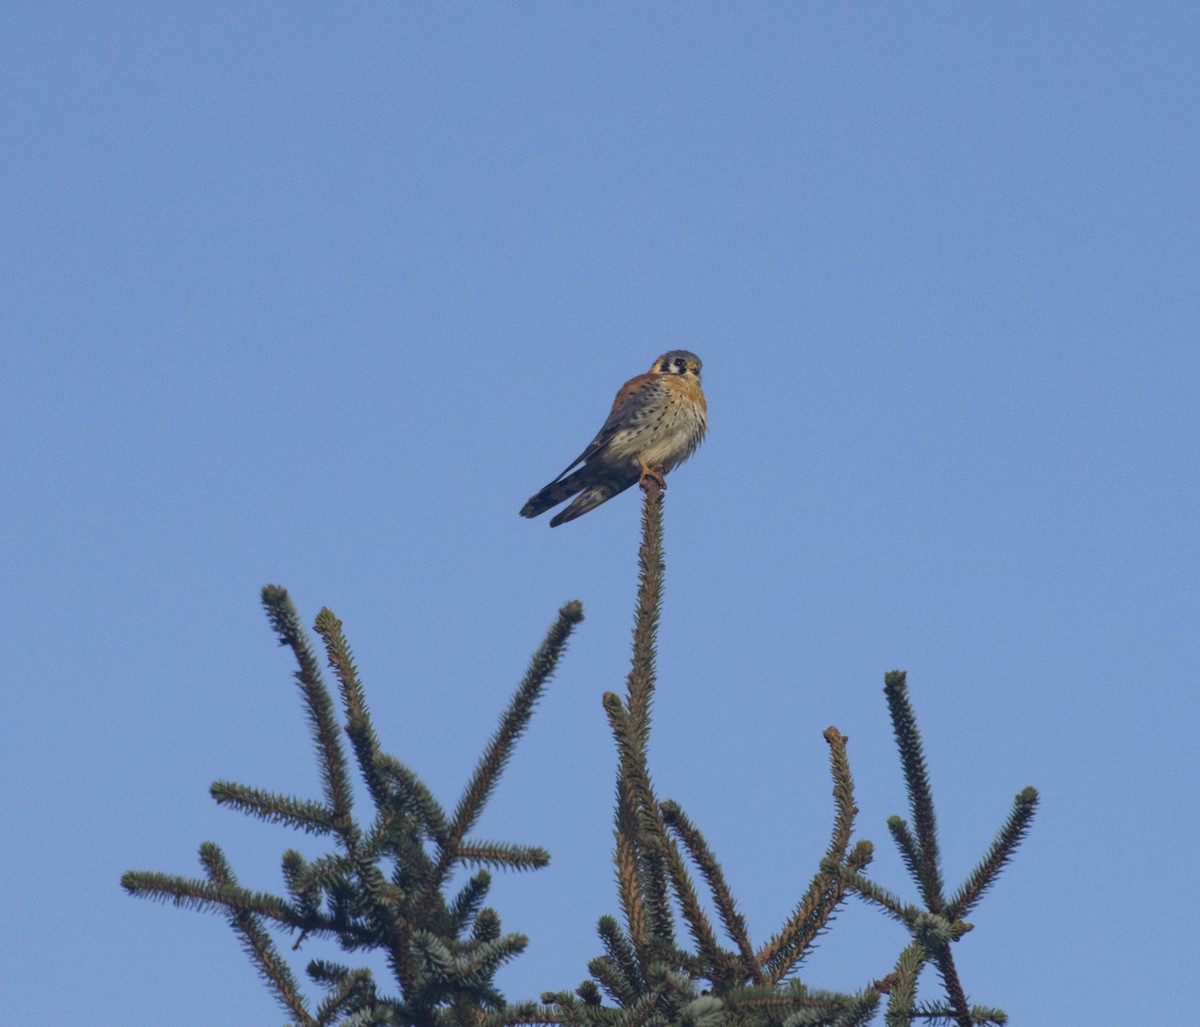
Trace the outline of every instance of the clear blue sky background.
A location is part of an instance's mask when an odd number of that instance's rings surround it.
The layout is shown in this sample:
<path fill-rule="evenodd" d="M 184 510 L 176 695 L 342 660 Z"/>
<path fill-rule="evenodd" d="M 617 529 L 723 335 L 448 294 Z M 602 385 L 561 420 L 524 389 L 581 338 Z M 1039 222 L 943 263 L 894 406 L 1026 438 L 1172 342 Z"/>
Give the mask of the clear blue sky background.
<path fill-rule="evenodd" d="M 276 647 L 257 603 L 264 582 L 286 584 L 308 622 L 326 604 L 345 620 L 382 738 L 451 804 L 559 604 L 578 596 L 588 614 L 478 833 L 550 848 L 549 870 L 499 880 L 492 896 L 506 926 L 533 938 L 501 982 L 514 999 L 578 984 L 598 946 L 595 919 L 617 909 L 610 859 L 614 754 L 599 696 L 623 685 L 633 601 L 638 503 L 632 492 L 563 529 L 518 519 L 517 508 L 590 440 L 620 383 L 678 345 L 704 357 L 711 439 L 672 480 L 667 499 L 668 580 L 652 758 L 656 782 L 707 830 L 759 942 L 780 926 L 817 864 L 833 814 L 822 729 L 833 723 L 850 736 L 863 835 L 878 842 L 877 879 L 912 896 L 884 822 L 906 806 L 881 688 L 886 669 L 907 668 L 939 804 L 948 879 L 957 883 L 979 857 L 1022 786 L 1036 784 L 1044 801 L 1030 839 L 975 916 L 958 961 L 972 999 L 1007 1008 L 1015 1025 L 1181 1023 L 1194 1003 L 1198 765 L 1198 256 L 1197 14 L 1195 4 L 67 4 L 9 3 L 0 33 L 2 622 L 4 626 L 2 1014 L 6 1024 L 272 1024 L 284 1021 L 222 920 L 126 898 L 117 881 L 128 867 L 193 873 L 200 840 L 219 840 L 245 884 L 276 890 L 282 849 L 316 844 L 215 807 L 206 788 L 217 777 L 316 796 L 318 780 L 287 654 Z M 851 989 L 887 971 L 905 940 L 902 928 L 852 903 L 803 972 L 810 984 Z"/>

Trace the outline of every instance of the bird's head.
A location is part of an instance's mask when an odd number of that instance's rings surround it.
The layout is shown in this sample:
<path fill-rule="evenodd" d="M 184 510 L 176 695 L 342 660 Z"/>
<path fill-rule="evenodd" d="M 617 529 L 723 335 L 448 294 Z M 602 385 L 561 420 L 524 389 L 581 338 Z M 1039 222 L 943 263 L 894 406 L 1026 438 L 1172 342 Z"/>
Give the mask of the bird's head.
<path fill-rule="evenodd" d="M 703 362 L 695 354 L 685 350 L 674 350 L 664 354 L 656 360 L 651 370 L 652 372 L 685 376 L 691 373 L 699 379 Z"/>

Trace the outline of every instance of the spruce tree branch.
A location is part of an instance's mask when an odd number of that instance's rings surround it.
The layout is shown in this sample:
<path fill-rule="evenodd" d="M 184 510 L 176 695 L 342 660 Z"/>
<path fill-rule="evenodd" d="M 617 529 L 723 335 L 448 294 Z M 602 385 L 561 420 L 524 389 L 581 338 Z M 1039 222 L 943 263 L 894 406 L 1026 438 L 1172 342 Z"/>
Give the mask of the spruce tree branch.
<path fill-rule="evenodd" d="M 380 946 L 379 932 L 357 918 L 353 919 L 335 909 L 331 914 L 322 911 L 321 904 L 326 895 L 332 896 L 345 888 L 354 868 L 342 856 L 326 856 L 309 864 L 300 853 L 289 849 L 283 855 L 282 870 L 286 886 L 295 906 L 295 919 L 301 930 L 292 950 L 297 950 L 309 935 L 336 936 L 343 948 L 348 950 Z"/>
<path fill-rule="evenodd" d="M 865 839 L 860 839 L 851 850 L 844 863 L 844 868 L 852 873 L 860 873 L 873 861 L 873 843 Z"/>
<path fill-rule="evenodd" d="M 913 941 L 901 952 L 890 980 L 889 998 L 885 1013 L 885 1027 L 911 1027 L 915 1001 L 917 981 L 921 971 L 928 957 L 925 949 L 919 942 Z"/>
<path fill-rule="evenodd" d="M 895 894 L 859 873 L 844 871 L 841 878 L 849 889 L 880 908 L 891 918 L 912 929 L 924 912 L 917 907 L 906 903 Z"/>
<path fill-rule="evenodd" d="M 905 820 L 897 815 L 893 815 L 888 818 L 887 825 L 901 855 L 903 861 L 913 880 L 919 882 L 921 878 L 923 864 L 919 845 Z"/>
<path fill-rule="evenodd" d="M 687 975 L 690 971 L 686 968 L 681 970 L 671 965 L 665 960 L 654 965 L 651 970 L 653 987 L 658 988 L 666 999 L 677 1008 L 680 1002 L 688 1002 L 695 997 L 693 982 Z"/>
<path fill-rule="evenodd" d="M 835 1021 L 832 1027 L 865 1027 L 873 1020 L 879 1004 L 879 998 L 877 994 L 871 1001 L 864 999 L 861 1008 L 849 1010 Z"/>
<path fill-rule="evenodd" d="M 757 960 L 767 971 L 768 979 L 776 983 L 790 971 L 805 954 L 844 898 L 846 874 L 855 874 L 870 861 L 872 851 L 869 843 L 860 843 L 847 858 L 847 850 L 852 834 L 857 808 L 854 801 L 853 783 L 846 750 L 848 738 L 831 725 L 822 735 L 828 743 L 836 813 L 830 841 L 822 866 L 785 926 L 758 953 Z"/>
<path fill-rule="evenodd" d="M 740 1016 L 747 1010 L 752 1012 L 767 1011 L 771 1022 L 778 1020 L 780 1014 L 798 1006 L 803 1007 L 810 1001 L 810 991 L 799 979 L 793 978 L 776 987 L 768 988 L 752 985 L 745 985 L 732 989 L 723 997 L 727 1007 L 735 1016 Z M 753 1020 L 757 1021 L 758 1017 L 753 1015 Z"/>
<path fill-rule="evenodd" d="M 1029 786 L 1016 796 L 1012 812 L 980 863 L 971 873 L 947 906 L 946 915 L 952 919 L 960 919 L 968 915 L 995 881 L 1002 869 L 1012 857 L 1028 831 L 1035 813 L 1038 800 L 1038 792 Z"/>
<path fill-rule="evenodd" d="M 804 956 L 818 935 L 824 930 L 837 907 L 843 899 L 845 889 L 837 876 L 822 869 L 815 874 L 808 888 L 782 930 L 758 951 L 757 960 L 764 969 L 767 981 L 778 984 Z"/>
<path fill-rule="evenodd" d="M 390 858 L 396 861 L 395 884 L 406 892 L 414 892 L 427 880 L 433 866 L 433 861 L 427 851 L 416 820 L 394 807 L 379 811 L 375 822 L 360 844 L 356 859 L 376 862 L 381 858 Z"/>
<path fill-rule="evenodd" d="M 332 698 L 286 590 L 272 585 L 263 590 L 263 604 L 282 644 L 290 646 L 300 668 L 295 673 L 316 742 L 327 802 L 312 802 L 219 780 L 211 787 L 215 800 L 263 818 L 314 833 L 335 834 L 339 850 L 309 862 L 296 850 L 285 851 L 282 870 L 288 899 L 240 888 L 217 846 L 206 843 L 201 852 L 208 880 L 132 871 L 121 880 L 129 893 L 225 915 L 272 991 L 297 1022 L 312 1027 L 336 1021 L 344 1027 L 388 1023 L 424 1027 L 480 1027 L 484 1013 L 506 1008 L 492 978 L 497 968 L 527 946 L 523 935 L 501 935 L 499 917 L 480 905 L 490 876 L 479 872 L 450 904 L 442 890 L 451 865 L 484 862 L 517 870 L 543 866 L 549 858 L 542 848 L 465 839 L 557 661 L 574 624 L 583 618 L 579 603 L 563 607 L 485 753 L 451 822 L 415 773 L 380 751 L 342 625 L 328 609 L 322 610 L 316 625 L 341 686 L 351 743 L 377 810 L 368 832 L 352 817 L 350 785 Z M 370 971 L 313 962 L 309 972 L 329 993 L 313 1018 L 265 927 L 273 923 L 300 932 L 294 950 L 308 937 L 337 941 L 346 950 L 383 950 L 403 998 L 377 997 Z M 528 1023 L 539 1015 L 534 1003 L 512 1008 Z M 440 861 L 435 865 L 425 848 L 432 839 Z"/>
<path fill-rule="evenodd" d="M 833 1023 L 833 1027 L 863 1027 L 871 1022 L 878 1008 L 882 994 L 873 987 L 868 987 L 853 996 Z"/>
<path fill-rule="evenodd" d="M 464 864 L 486 865 L 501 869 L 522 870 L 540 869 L 548 865 L 550 860 L 549 852 L 539 847 L 493 842 L 464 842 L 459 848 L 459 858 Z"/>
<path fill-rule="evenodd" d="M 876 982 L 851 995 L 820 989 L 809 989 L 795 977 L 771 988 L 749 987 L 734 990 L 724 997 L 727 1010 L 732 1014 L 727 1022 L 751 1024 L 790 1024 L 794 1027 L 855 1027 L 869 1022 L 878 1006 L 885 982 Z"/>
<path fill-rule="evenodd" d="M 649 476 L 643 477 L 642 540 L 639 552 L 639 580 L 633 639 L 633 656 L 628 681 L 627 707 L 632 721 L 634 743 L 644 758 L 650 727 L 650 713 L 655 685 L 656 639 L 660 613 L 664 573 L 662 508 L 664 496 L 661 481 Z"/>
<path fill-rule="evenodd" d="M 343 854 L 328 854 L 310 862 L 306 861 L 301 855 L 290 850 L 284 854 L 285 878 L 290 879 L 289 875 L 294 872 L 289 868 L 289 862 L 298 869 L 302 866 L 304 878 L 303 884 L 305 888 L 323 892 L 327 892 L 353 873 L 353 863 Z M 294 863 L 297 859 L 303 862 L 298 866 Z"/>
<path fill-rule="evenodd" d="M 615 817 L 616 846 L 614 854 L 620 898 L 631 940 L 637 950 L 643 971 L 648 968 L 652 943 L 673 943 L 672 919 L 667 896 L 664 852 L 653 836 L 662 824 L 648 774 L 646 749 L 655 676 L 656 637 L 664 569 L 662 550 L 662 482 L 646 475 L 643 479 L 642 541 L 639 550 L 639 574 L 631 666 L 627 681 L 627 699 L 624 704 L 612 693 L 605 694 L 604 703 L 618 745 L 619 763 Z"/>
<path fill-rule="evenodd" d="M 282 856 L 282 871 L 289 894 L 295 906 L 298 918 L 307 922 L 312 922 L 320 918 L 320 907 L 322 899 L 322 891 L 317 883 L 311 866 L 298 851 L 288 849 Z"/>
<path fill-rule="evenodd" d="M 752 946 L 744 918 L 740 912 L 725 880 L 720 866 L 702 834 L 673 799 L 661 804 L 660 809 L 665 824 L 683 844 L 708 886 L 723 926 L 737 948 L 745 979 L 756 984 L 762 983 L 763 977 Z"/>
<path fill-rule="evenodd" d="M 333 991 L 317 1008 L 316 1023 L 322 1027 L 335 1022 L 335 1018 L 339 1016 L 345 1008 L 353 1002 L 367 996 L 373 997 L 373 980 L 371 972 L 365 968 L 347 972 L 338 982 Z M 374 1002 L 368 1007 L 374 1013 Z"/>
<path fill-rule="evenodd" d="M 215 781 L 210 788 L 210 794 L 219 805 L 228 805 L 264 820 L 294 827 L 311 834 L 331 834 L 337 832 L 333 811 L 322 803 L 301 800 L 225 781 Z"/>
<path fill-rule="evenodd" d="M 262 602 L 281 644 L 291 648 L 299 666 L 295 676 L 300 686 L 317 749 L 327 800 L 340 831 L 349 818 L 352 804 L 352 794 L 349 786 L 346 761 L 341 745 L 333 701 L 323 681 L 317 661 L 308 642 L 297 612 L 286 590 L 279 586 L 269 585 L 262 589 Z"/>
<path fill-rule="evenodd" d="M 274 944 L 261 925 L 259 916 L 249 910 L 231 908 L 226 911 L 228 920 L 251 959 L 279 1003 L 305 1027 L 316 1027 L 317 1022 L 308 1012 L 295 980 L 286 962 L 280 957 Z M 212 843 L 203 843 L 200 848 L 200 860 L 211 886 L 224 891 L 241 891 L 220 848 Z"/>
<path fill-rule="evenodd" d="M 306 968 L 309 976 L 314 982 L 324 986 L 327 990 L 335 988 L 357 971 L 353 971 L 347 966 L 322 959 L 312 959 Z"/>
<path fill-rule="evenodd" d="M 602 916 L 599 921 L 598 932 L 606 950 L 607 956 L 612 960 L 619 971 L 630 1001 L 644 989 L 645 981 L 636 950 L 628 938 L 623 934 L 617 921 L 612 916 Z"/>
<path fill-rule="evenodd" d="M 575 995 L 587 1006 L 595 1007 L 599 1009 L 602 1005 L 602 997 L 599 989 L 595 982 L 586 978 L 575 990 Z M 569 1004 L 573 1001 L 572 996 L 567 992 L 562 992 Z"/>
<path fill-rule="evenodd" d="M 499 726 L 489 742 L 459 802 L 445 842 L 442 847 L 428 888 L 440 888 L 447 872 L 457 857 L 459 846 L 478 818 L 511 755 L 515 743 L 527 725 L 535 705 L 555 669 L 574 626 L 584 619 L 580 602 L 571 601 L 559 610 L 558 617 L 535 654 L 523 679 L 503 715 Z"/>
<path fill-rule="evenodd" d="M 322 918 L 317 927 L 332 923 L 342 940 L 369 938 L 384 951 L 395 978 L 405 991 L 411 988 L 414 976 L 410 944 L 413 921 L 402 914 L 404 893 L 386 880 L 377 862 L 378 854 L 365 845 L 359 828 L 352 818 L 347 819 L 340 833 L 346 855 L 326 857 L 314 864 L 314 872 L 324 877 L 336 868 L 329 882 L 331 889 L 340 878 L 353 894 L 353 908 L 345 911 L 345 920 Z M 351 917 L 364 920 L 370 931 L 365 932 Z M 306 923 L 301 925 L 306 930 L 310 925 Z"/>
<path fill-rule="evenodd" d="M 665 1010 L 673 1011 L 678 1003 L 672 1001 L 671 988 L 662 977 L 661 966 L 649 967 L 655 972 L 655 979 L 649 981 L 647 988 L 636 1001 L 624 1009 L 619 1021 L 622 1027 L 640 1027 L 652 1025 L 666 1027 L 672 1022 L 669 1014 L 665 1015 Z"/>
<path fill-rule="evenodd" d="M 836 727 L 831 726 L 822 733 L 829 746 L 831 773 L 834 781 L 833 794 L 836 812 L 832 836 L 826 855 L 826 859 L 833 859 L 840 863 L 844 860 L 853 831 L 854 819 L 858 811 L 854 801 L 853 782 L 846 750 L 848 737 L 841 734 Z"/>
<path fill-rule="evenodd" d="M 698 955 L 705 969 L 705 976 L 713 982 L 718 994 L 736 982 L 729 974 L 731 957 L 720 945 L 709 919 L 702 906 L 678 846 L 665 829 L 660 806 L 654 819 L 661 847 L 666 857 L 667 870 L 683 919 L 696 946 Z"/>
<path fill-rule="evenodd" d="M 537 1024 L 546 1027 L 554 1027 L 570 1021 L 557 1012 L 558 998 L 563 998 L 563 1006 L 576 1004 L 567 991 L 561 996 L 553 992 L 546 992 L 542 999 L 543 1003 L 548 998 L 554 998 L 554 1005 L 540 1005 L 535 1002 L 519 1002 L 487 1014 L 478 1027 L 532 1027 Z"/>
<path fill-rule="evenodd" d="M 305 926 L 287 903 L 275 896 L 264 893 L 250 891 L 239 886 L 219 886 L 206 881 L 154 872 L 128 871 L 121 878 L 122 887 L 132 895 L 171 903 L 180 907 L 224 914 L 231 912 L 245 911 L 288 927 L 301 929 Z"/>
<path fill-rule="evenodd" d="M 945 944 L 931 954 L 944 984 L 957 1027 L 973 1027 L 973 1020 L 969 1006 L 955 966 L 950 944 Z"/>
<path fill-rule="evenodd" d="M 425 921 L 418 915 L 406 915 L 404 896 L 400 889 L 389 883 L 374 858 L 363 850 L 359 831 L 352 825 L 345 842 L 349 861 L 360 893 L 365 919 L 380 940 L 393 973 L 406 995 L 412 990 L 415 977 L 415 968 L 413 964 L 412 940 L 415 926 Z"/>
<path fill-rule="evenodd" d="M 636 809 L 627 780 L 623 774 L 618 778 L 614 836 L 615 843 L 613 856 L 618 887 L 618 897 L 630 939 L 640 957 L 642 967 L 648 965 L 647 947 L 649 938 L 649 930 L 638 865 L 638 835 Z"/>
<path fill-rule="evenodd" d="M 367 926 L 320 912 L 309 915 L 306 911 L 304 918 L 304 927 L 291 947 L 292 951 L 299 951 L 304 943 L 312 936 L 336 937 L 339 945 L 346 951 L 380 948 L 380 940 L 377 932 Z"/>
<path fill-rule="evenodd" d="M 917 882 L 928 909 L 935 913 L 941 913 L 944 906 L 939 847 L 931 788 L 916 718 L 908 697 L 905 672 L 893 671 L 885 675 L 885 692 L 905 776 L 920 858 L 920 871 Z"/>
<path fill-rule="evenodd" d="M 971 1011 L 974 1022 L 979 1025 L 995 1025 L 995 1027 L 1003 1027 L 1009 1023 L 1007 1014 L 1002 1010 L 992 1007 L 973 1005 Z"/>
<path fill-rule="evenodd" d="M 574 626 L 583 620 L 582 604 L 572 600 L 560 609 L 557 618 L 533 657 L 525 675 L 503 715 L 500 724 L 487 745 L 458 804 L 453 820 L 442 838 L 438 838 L 438 855 L 413 904 L 412 922 L 423 922 L 445 883 L 449 871 L 461 858 L 461 849 L 465 837 L 476 821 L 493 790 L 518 738 L 528 723 L 536 703 L 555 669 Z"/>
<path fill-rule="evenodd" d="M 662 986 L 658 985 L 650 988 L 632 1004 L 622 1009 L 622 1014 L 618 1021 L 621 1027 L 641 1027 L 645 1025 L 662 1023 L 664 1027 L 670 1022 L 657 1014 L 659 1006 L 663 1003 Z"/>
<path fill-rule="evenodd" d="M 471 936 L 475 942 L 489 942 L 499 939 L 502 931 L 500 917 L 494 909 L 489 907 L 481 909 L 475 920 Z"/>
<path fill-rule="evenodd" d="M 565 990 L 556 992 L 547 991 L 540 994 L 541 1008 L 546 1018 L 538 1023 L 573 1025 L 579 1022 L 584 1007 L 594 1011 L 601 1008 L 602 998 L 594 981 L 589 978 L 582 982 L 575 994 Z"/>
<path fill-rule="evenodd" d="M 419 958 L 427 977 L 439 984 L 446 984 L 454 980 L 455 972 L 455 963 L 453 954 L 444 940 L 429 930 L 419 929 L 412 932 L 411 943 L 414 952 Z M 410 993 L 406 988 L 406 999 Z"/>
<path fill-rule="evenodd" d="M 617 824 L 619 831 L 624 831 L 637 873 L 639 895 L 644 909 L 647 934 L 642 940 L 630 930 L 645 967 L 649 963 L 651 947 L 674 946 L 674 931 L 667 886 L 666 848 L 669 844 L 646 768 L 645 752 L 640 742 L 632 716 L 614 692 L 603 695 L 603 703 L 617 744 L 619 760 Z"/>
<path fill-rule="evenodd" d="M 324 643 L 328 662 L 338 678 L 346 717 L 346 729 L 363 778 L 378 809 L 388 807 L 390 798 L 386 780 L 379 767 L 380 747 L 365 701 L 361 684 L 350 647 L 343 633 L 343 623 L 325 606 L 318 614 L 314 626 Z"/>
<path fill-rule="evenodd" d="M 528 945 L 528 939 L 524 934 L 510 933 L 479 944 L 458 960 L 460 973 L 474 977 L 481 984 L 488 980 L 497 968 L 523 951 Z"/>
<path fill-rule="evenodd" d="M 450 829 L 448 817 L 429 789 L 413 770 L 391 755 L 381 753 L 378 762 L 381 771 L 388 777 L 402 807 L 415 813 L 429 838 L 440 845 L 444 845 Z"/>
<path fill-rule="evenodd" d="M 783 1016 L 782 1027 L 862 1027 L 870 1022 L 878 1008 L 881 993 L 877 988 L 870 987 L 851 995 L 819 990 L 803 990 L 799 995 L 793 990 L 775 993 L 781 1001 L 777 1003 Z M 777 1014 L 770 1018 L 770 1023 L 779 1022 Z M 765 1004 L 753 1001 L 744 1004 L 752 1006 Z M 788 1009 L 796 1009 L 789 1016 Z"/>
<path fill-rule="evenodd" d="M 657 820 L 657 803 L 652 806 L 641 805 L 638 812 L 640 844 L 640 864 L 643 874 L 643 895 L 646 903 L 647 917 L 656 950 L 660 952 L 666 947 L 673 949 L 676 945 L 673 916 L 670 904 L 668 886 L 668 854 L 670 843 L 664 842 L 665 834 Z"/>
<path fill-rule="evenodd" d="M 462 887 L 449 906 L 449 913 L 458 932 L 463 931 L 479 913 L 491 884 L 491 874 L 486 870 L 479 870 Z"/>
<path fill-rule="evenodd" d="M 566 1022 L 552 1007 L 532 1002 L 523 1002 L 509 1005 L 502 1009 L 490 1012 L 484 1016 L 478 1027 L 526 1027 L 526 1025 L 545 1025 L 545 1027 L 557 1026 Z"/>
<path fill-rule="evenodd" d="M 956 1013 L 947 1005 L 918 1003 L 915 1007 L 912 1016 L 913 1020 L 935 1025 L 956 1023 Z M 1002 1027 L 1008 1023 L 1008 1017 L 1002 1010 L 977 1005 L 973 1005 L 970 1010 L 971 1022 L 978 1027 Z"/>
<path fill-rule="evenodd" d="M 615 1003 L 624 1008 L 633 1004 L 641 993 L 635 986 L 619 963 L 609 955 L 602 955 L 588 961 L 588 972 Z"/>

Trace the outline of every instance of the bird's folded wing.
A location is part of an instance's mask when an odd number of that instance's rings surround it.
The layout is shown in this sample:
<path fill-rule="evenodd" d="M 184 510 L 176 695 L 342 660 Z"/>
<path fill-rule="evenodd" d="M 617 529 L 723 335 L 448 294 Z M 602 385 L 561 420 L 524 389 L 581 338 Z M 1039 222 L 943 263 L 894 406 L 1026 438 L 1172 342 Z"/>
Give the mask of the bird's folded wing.
<path fill-rule="evenodd" d="M 620 429 L 629 427 L 640 420 L 640 412 L 651 404 L 662 387 L 661 383 L 662 375 L 651 371 L 630 379 L 618 392 L 609 415 L 601 429 L 583 452 L 550 483 L 558 482 L 580 465 L 584 463 L 600 452 Z"/>

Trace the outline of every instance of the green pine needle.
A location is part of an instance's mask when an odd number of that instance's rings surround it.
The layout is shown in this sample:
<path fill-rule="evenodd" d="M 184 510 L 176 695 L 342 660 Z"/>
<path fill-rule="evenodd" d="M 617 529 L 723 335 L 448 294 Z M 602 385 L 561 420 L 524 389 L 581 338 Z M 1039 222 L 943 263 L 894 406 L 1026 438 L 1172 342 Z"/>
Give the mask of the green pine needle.
<path fill-rule="evenodd" d="M 995 881 L 1004 867 L 1012 858 L 1017 848 L 1028 832 L 1035 814 L 1038 801 L 1038 793 L 1033 787 L 1027 787 L 1015 797 L 1013 810 L 981 861 L 972 871 L 965 882 L 955 894 L 947 908 L 947 915 L 958 919 L 968 915 Z"/>
<path fill-rule="evenodd" d="M 260 975 L 295 1023 L 306 1025 L 416 1024 L 425 1027 L 479 1027 L 482 1016 L 494 1019 L 506 1010 L 524 1022 L 536 1022 L 538 1007 L 532 1003 L 507 1008 L 492 979 L 499 967 L 527 947 L 524 935 L 502 933 L 498 914 L 481 906 L 491 877 L 484 870 L 475 874 L 452 901 L 443 894 L 444 877 L 451 867 L 482 863 L 509 869 L 534 869 L 547 864 L 549 855 L 539 847 L 464 839 L 466 832 L 477 817 L 583 611 L 577 602 L 564 606 L 483 755 L 452 821 L 413 771 L 381 751 L 342 623 L 326 608 L 315 622 L 341 689 L 346 725 L 338 724 L 335 705 L 286 589 L 267 585 L 262 600 L 275 633 L 297 660 L 296 678 L 309 719 L 325 786 L 325 802 L 314 802 L 225 781 L 216 781 L 211 790 L 216 801 L 264 820 L 332 839 L 337 849 L 310 861 L 294 849 L 284 852 L 281 869 L 289 900 L 239 887 L 221 850 L 210 842 L 200 847 L 206 880 L 131 870 L 121 880 L 131 894 L 225 915 Z M 337 941 L 346 951 L 381 950 L 403 998 L 378 997 L 371 971 L 316 961 L 309 963 L 309 976 L 328 993 L 314 1014 L 308 1010 L 286 962 L 280 957 L 266 928 L 292 931 L 297 949 L 306 938 Z M 355 820 L 341 734 L 346 730 L 376 812 L 368 828 Z"/>
<path fill-rule="evenodd" d="M 940 864 L 940 857 L 931 787 L 915 716 L 908 697 L 905 671 L 891 671 L 885 677 L 885 691 L 908 790 L 919 855 L 918 882 L 924 899 L 930 910 L 939 911 L 944 903 Z"/>
<path fill-rule="evenodd" d="M 323 681 L 317 661 L 301 625 L 299 616 L 286 590 L 269 584 L 262 591 L 263 604 L 282 644 L 291 648 L 299 665 L 294 677 L 300 686 L 316 747 L 328 804 L 333 809 L 335 820 L 341 825 L 350 815 L 352 800 L 345 757 L 342 749 L 333 700 Z"/>
<path fill-rule="evenodd" d="M 310 834 L 331 834 L 336 832 L 335 815 L 329 807 L 320 803 L 297 799 L 226 781 L 217 781 L 210 786 L 210 794 L 219 805 L 226 805 L 264 820 L 296 828 Z"/>

